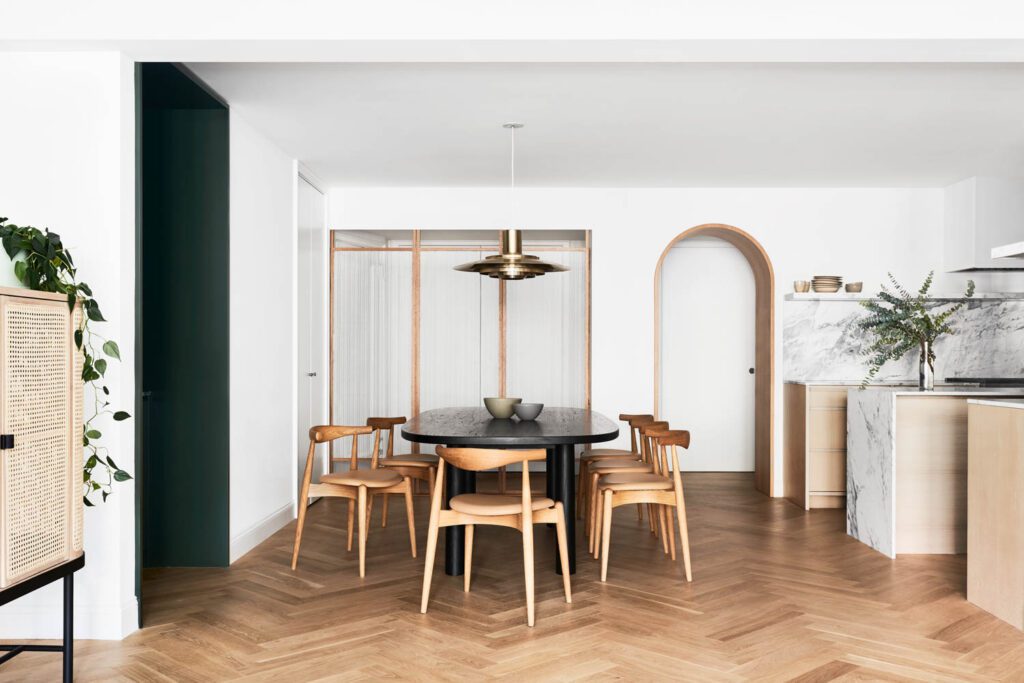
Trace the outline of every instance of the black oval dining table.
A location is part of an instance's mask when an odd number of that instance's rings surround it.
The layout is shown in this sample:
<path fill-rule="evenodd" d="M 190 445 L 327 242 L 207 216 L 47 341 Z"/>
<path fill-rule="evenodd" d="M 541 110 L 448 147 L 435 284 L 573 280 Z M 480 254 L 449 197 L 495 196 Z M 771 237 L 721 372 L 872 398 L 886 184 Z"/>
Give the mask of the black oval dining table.
<path fill-rule="evenodd" d="M 521 421 L 517 418 L 495 419 L 482 407 L 454 407 L 424 411 L 407 422 L 400 432 L 407 441 L 456 447 L 499 448 L 545 448 L 547 452 L 547 496 L 563 504 L 565 517 L 570 571 L 575 573 L 575 445 L 611 441 L 618 436 L 618 428 L 612 421 L 600 414 L 587 409 L 556 407 L 545 408 L 535 421 Z M 447 575 L 462 575 L 464 568 L 464 526 L 453 526 L 446 529 L 445 554 L 445 570 Z M 456 495 L 476 492 L 476 473 L 459 469 L 445 463 L 445 505 Z M 557 551 L 555 555 L 555 571 L 561 573 Z"/>

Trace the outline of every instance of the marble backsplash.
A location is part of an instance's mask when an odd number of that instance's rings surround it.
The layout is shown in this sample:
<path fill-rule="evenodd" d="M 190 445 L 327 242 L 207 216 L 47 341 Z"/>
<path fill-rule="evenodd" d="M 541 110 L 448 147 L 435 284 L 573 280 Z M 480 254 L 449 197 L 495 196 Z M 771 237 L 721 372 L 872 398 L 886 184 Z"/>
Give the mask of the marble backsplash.
<path fill-rule="evenodd" d="M 872 338 L 856 324 L 868 313 L 857 301 L 812 301 L 785 301 L 783 307 L 783 366 L 785 380 L 861 380 L 867 372 L 866 353 Z M 955 316 L 956 334 L 943 337 L 935 345 L 936 362 L 935 379 L 940 382 L 949 376 L 1024 377 L 1024 300 L 985 300 L 971 302 Z M 917 354 L 909 354 L 904 359 L 885 365 L 876 377 L 876 381 L 917 381 Z"/>

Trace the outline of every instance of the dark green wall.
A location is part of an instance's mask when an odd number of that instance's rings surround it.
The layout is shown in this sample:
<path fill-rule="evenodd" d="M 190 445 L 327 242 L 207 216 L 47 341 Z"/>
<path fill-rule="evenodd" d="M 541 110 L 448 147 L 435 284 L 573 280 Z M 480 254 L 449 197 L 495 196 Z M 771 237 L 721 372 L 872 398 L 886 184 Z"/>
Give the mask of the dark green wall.
<path fill-rule="evenodd" d="M 137 75 L 141 95 L 140 136 L 141 265 L 140 272 L 143 394 L 141 536 L 143 567 L 226 566 L 229 561 L 229 394 L 228 382 L 229 169 L 228 109 L 185 72 L 170 64 L 141 63 Z"/>

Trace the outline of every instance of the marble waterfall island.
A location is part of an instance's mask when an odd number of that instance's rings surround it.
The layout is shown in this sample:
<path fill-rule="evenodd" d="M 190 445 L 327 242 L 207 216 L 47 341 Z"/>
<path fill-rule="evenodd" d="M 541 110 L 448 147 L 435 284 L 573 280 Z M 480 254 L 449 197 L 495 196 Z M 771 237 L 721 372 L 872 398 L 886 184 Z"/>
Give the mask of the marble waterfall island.
<path fill-rule="evenodd" d="M 930 392 L 898 387 L 872 387 L 864 390 L 851 388 L 847 398 L 847 533 L 893 559 L 900 553 L 955 554 L 966 552 L 967 478 L 967 398 L 1024 397 L 1024 389 L 945 388 Z"/>

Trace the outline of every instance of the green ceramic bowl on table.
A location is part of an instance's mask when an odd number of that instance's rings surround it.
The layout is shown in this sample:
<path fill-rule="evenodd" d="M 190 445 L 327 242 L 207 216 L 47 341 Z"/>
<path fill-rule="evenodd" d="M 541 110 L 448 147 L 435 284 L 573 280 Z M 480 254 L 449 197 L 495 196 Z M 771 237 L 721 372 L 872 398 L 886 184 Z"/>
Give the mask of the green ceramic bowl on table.
<path fill-rule="evenodd" d="M 513 413 L 513 406 L 521 402 L 522 398 L 488 397 L 483 399 L 486 408 L 491 415 L 497 419 L 507 419 L 512 417 Z"/>

